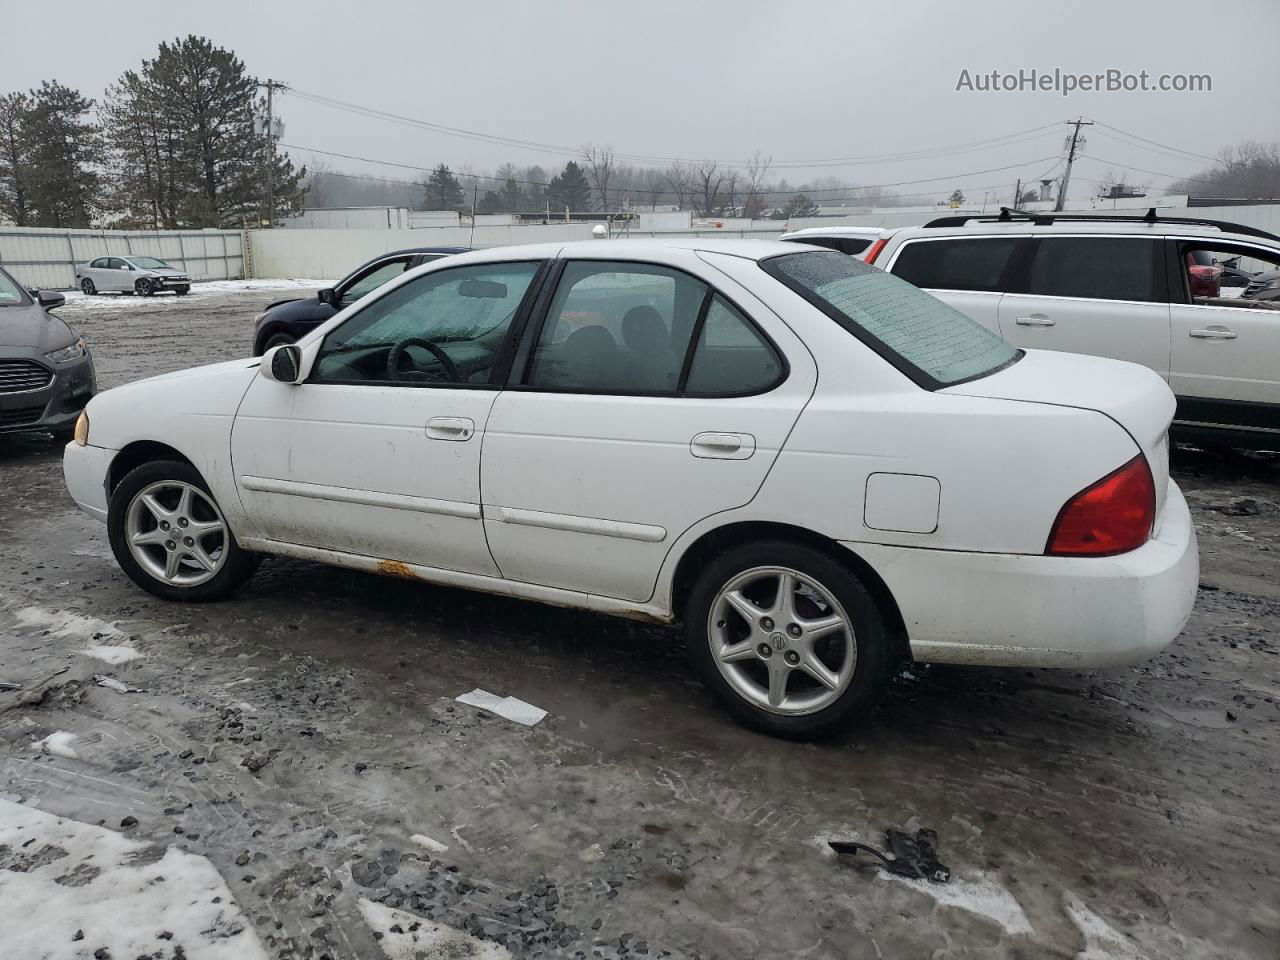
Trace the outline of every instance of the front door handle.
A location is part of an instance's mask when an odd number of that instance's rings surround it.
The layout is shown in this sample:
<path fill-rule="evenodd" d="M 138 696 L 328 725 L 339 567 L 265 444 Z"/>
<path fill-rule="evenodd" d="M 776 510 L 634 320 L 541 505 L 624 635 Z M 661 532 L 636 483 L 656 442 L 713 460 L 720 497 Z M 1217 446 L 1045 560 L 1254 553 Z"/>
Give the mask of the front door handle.
<path fill-rule="evenodd" d="M 1228 340 L 1237 338 L 1237 334 L 1226 327 L 1216 325 L 1206 328 L 1189 330 L 1189 336 L 1193 338 L 1215 340 Z"/>
<path fill-rule="evenodd" d="M 748 434 L 705 432 L 692 437 L 690 449 L 693 456 L 701 458 L 726 459 L 748 459 L 755 451 L 755 438 Z"/>
<path fill-rule="evenodd" d="M 1053 326 L 1057 323 L 1053 319 L 1040 315 L 1024 316 L 1016 318 L 1015 323 L 1021 326 L 1037 326 L 1046 327 Z"/>
<path fill-rule="evenodd" d="M 436 417 L 427 422 L 425 431 L 428 438 L 449 441 L 466 441 L 475 433 L 475 423 L 469 418 L 441 417 Z"/>

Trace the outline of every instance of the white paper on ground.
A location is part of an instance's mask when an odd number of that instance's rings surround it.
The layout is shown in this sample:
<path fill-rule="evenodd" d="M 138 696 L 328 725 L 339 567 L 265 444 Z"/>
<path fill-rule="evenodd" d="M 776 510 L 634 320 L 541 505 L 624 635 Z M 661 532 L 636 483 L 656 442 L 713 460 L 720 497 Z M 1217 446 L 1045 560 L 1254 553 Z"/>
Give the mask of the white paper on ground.
<path fill-rule="evenodd" d="M 447 845 L 435 840 L 432 838 L 423 834 L 415 834 L 410 837 L 411 841 L 433 852 L 440 853 L 447 852 L 449 848 Z"/>
<path fill-rule="evenodd" d="M 534 726 L 547 716 L 547 711 L 514 697 L 501 697 L 477 687 L 472 691 L 456 698 L 457 702 L 477 707 L 496 714 L 514 722 L 527 726 Z"/>

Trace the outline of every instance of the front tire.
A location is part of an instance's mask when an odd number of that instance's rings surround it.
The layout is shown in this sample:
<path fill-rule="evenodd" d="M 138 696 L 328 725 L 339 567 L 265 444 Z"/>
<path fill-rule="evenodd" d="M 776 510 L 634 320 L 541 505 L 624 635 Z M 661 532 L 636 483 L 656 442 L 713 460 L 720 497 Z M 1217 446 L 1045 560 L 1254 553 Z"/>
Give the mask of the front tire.
<path fill-rule="evenodd" d="M 190 288 L 187 286 L 177 286 L 175 290 L 176 295 L 180 297 L 185 296 L 189 293 Z"/>
<path fill-rule="evenodd" d="M 135 282 L 135 290 L 138 295 L 149 297 L 154 295 L 155 289 L 153 284 L 148 278 L 141 278 Z"/>
<path fill-rule="evenodd" d="M 96 294 L 96 287 L 92 279 L 88 278 L 83 278 L 80 285 L 83 293 L 87 296 L 92 296 Z"/>
<path fill-rule="evenodd" d="M 205 481 L 191 465 L 176 461 L 155 461 L 135 468 L 122 479 L 112 494 L 108 510 L 108 535 L 113 552 L 121 568 L 138 586 L 163 599 L 190 602 L 219 600 L 233 593 L 255 570 L 259 557 L 240 548 Z"/>
<path fill-rule="evenodd" d="M 296 338 L 287 333 L 281 332 L 274 334 L 266 340 L 262 353 L 264 354 L 273 348 L 278 346 L 292 344 L 296 342 Z"/>
<path fill-rule="evenodd" d="M 895 658 L 890 632 L 876 601 L 851 569 L 825 552 L 803 544 L 785 541 L 768 541 L 731 548 L 708 565 L 693 586 L 683 614 L 688 651 L 695 672 L 724 707 L 742 724 L 771 735 L 800 740 L 816 739 L 840 732 L 873 707 L 888 685 Z"/>

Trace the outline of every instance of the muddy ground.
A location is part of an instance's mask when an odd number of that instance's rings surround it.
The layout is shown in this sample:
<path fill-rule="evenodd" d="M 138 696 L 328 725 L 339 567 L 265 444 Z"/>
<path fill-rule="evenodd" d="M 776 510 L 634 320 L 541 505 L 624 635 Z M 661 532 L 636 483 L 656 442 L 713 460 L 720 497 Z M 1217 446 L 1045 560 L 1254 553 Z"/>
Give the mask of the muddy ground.
<path fill-rule="evenodd" d="M 113 830 L 132 816 L 131 836 L 204 854 L 216 865 L 272 956 L 378 957 L 380 948 L 357 908 L 359 897 L 383 902 L 507 945 L 516 956 L 1100 958 L 1276 958 L 1280 939 L 1280 458 L 1177 451 L 1175 473 L 1195 511 L 1203 566 L 1201 594 L 1186 633 L 1160 657 L 1137 667 L 1092 672 L 907 667 L 871 720 L 834 743 L 796 746 L 735 727 L 690 676 L 679 639 L 668 629 L 272 558 L 234 601 L 204 606 L 169 605 L 134 588 L 114 566 L 103 526 L 76 511 L 62 485 L 59 448 L 39 435 L 0 440 L 0 679 L 25 685 L 0 696 L 0 795 Z M 60 313 L 90 341 L 104 388 L 175 368 L 247 354 L 253 313 L 275 296 L 261 291 L 64 307 Z M 823 854 L 825 836 L 878 838 L 885 827 L 934 827 L 956 879 L 948 887 L 909 884 Z M 454 702 L 475 687 L 522 698 L 550 712 L 529 729 Z M 74 734 L 75 758 L 39 754 L 30 745 L 56 730 Z M 81 652 L 94 646 L 133 647 L 141 656 L 115 665 Z M 140 693 L 94 685 L 94 674 L 116 677 Z"/>

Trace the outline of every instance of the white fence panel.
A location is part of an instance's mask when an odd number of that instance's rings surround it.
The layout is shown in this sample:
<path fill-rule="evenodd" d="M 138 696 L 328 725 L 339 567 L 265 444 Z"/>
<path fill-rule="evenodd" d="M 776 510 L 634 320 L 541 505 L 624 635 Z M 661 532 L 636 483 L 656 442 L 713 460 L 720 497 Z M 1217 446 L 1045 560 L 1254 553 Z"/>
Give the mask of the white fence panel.
<path fill-rule="evenodd" d="M 0 227 L 0 264 L 19 281 L 30 288 L 69 289 L 75 287 L 75 266 L 101 256 L 145 255 L 162 259 L 187 272 L 196 280 L 239 278 L 244 276 L 242 233 L 235 231 L 201 230 L 177 231 L 103 231 Z"/>

